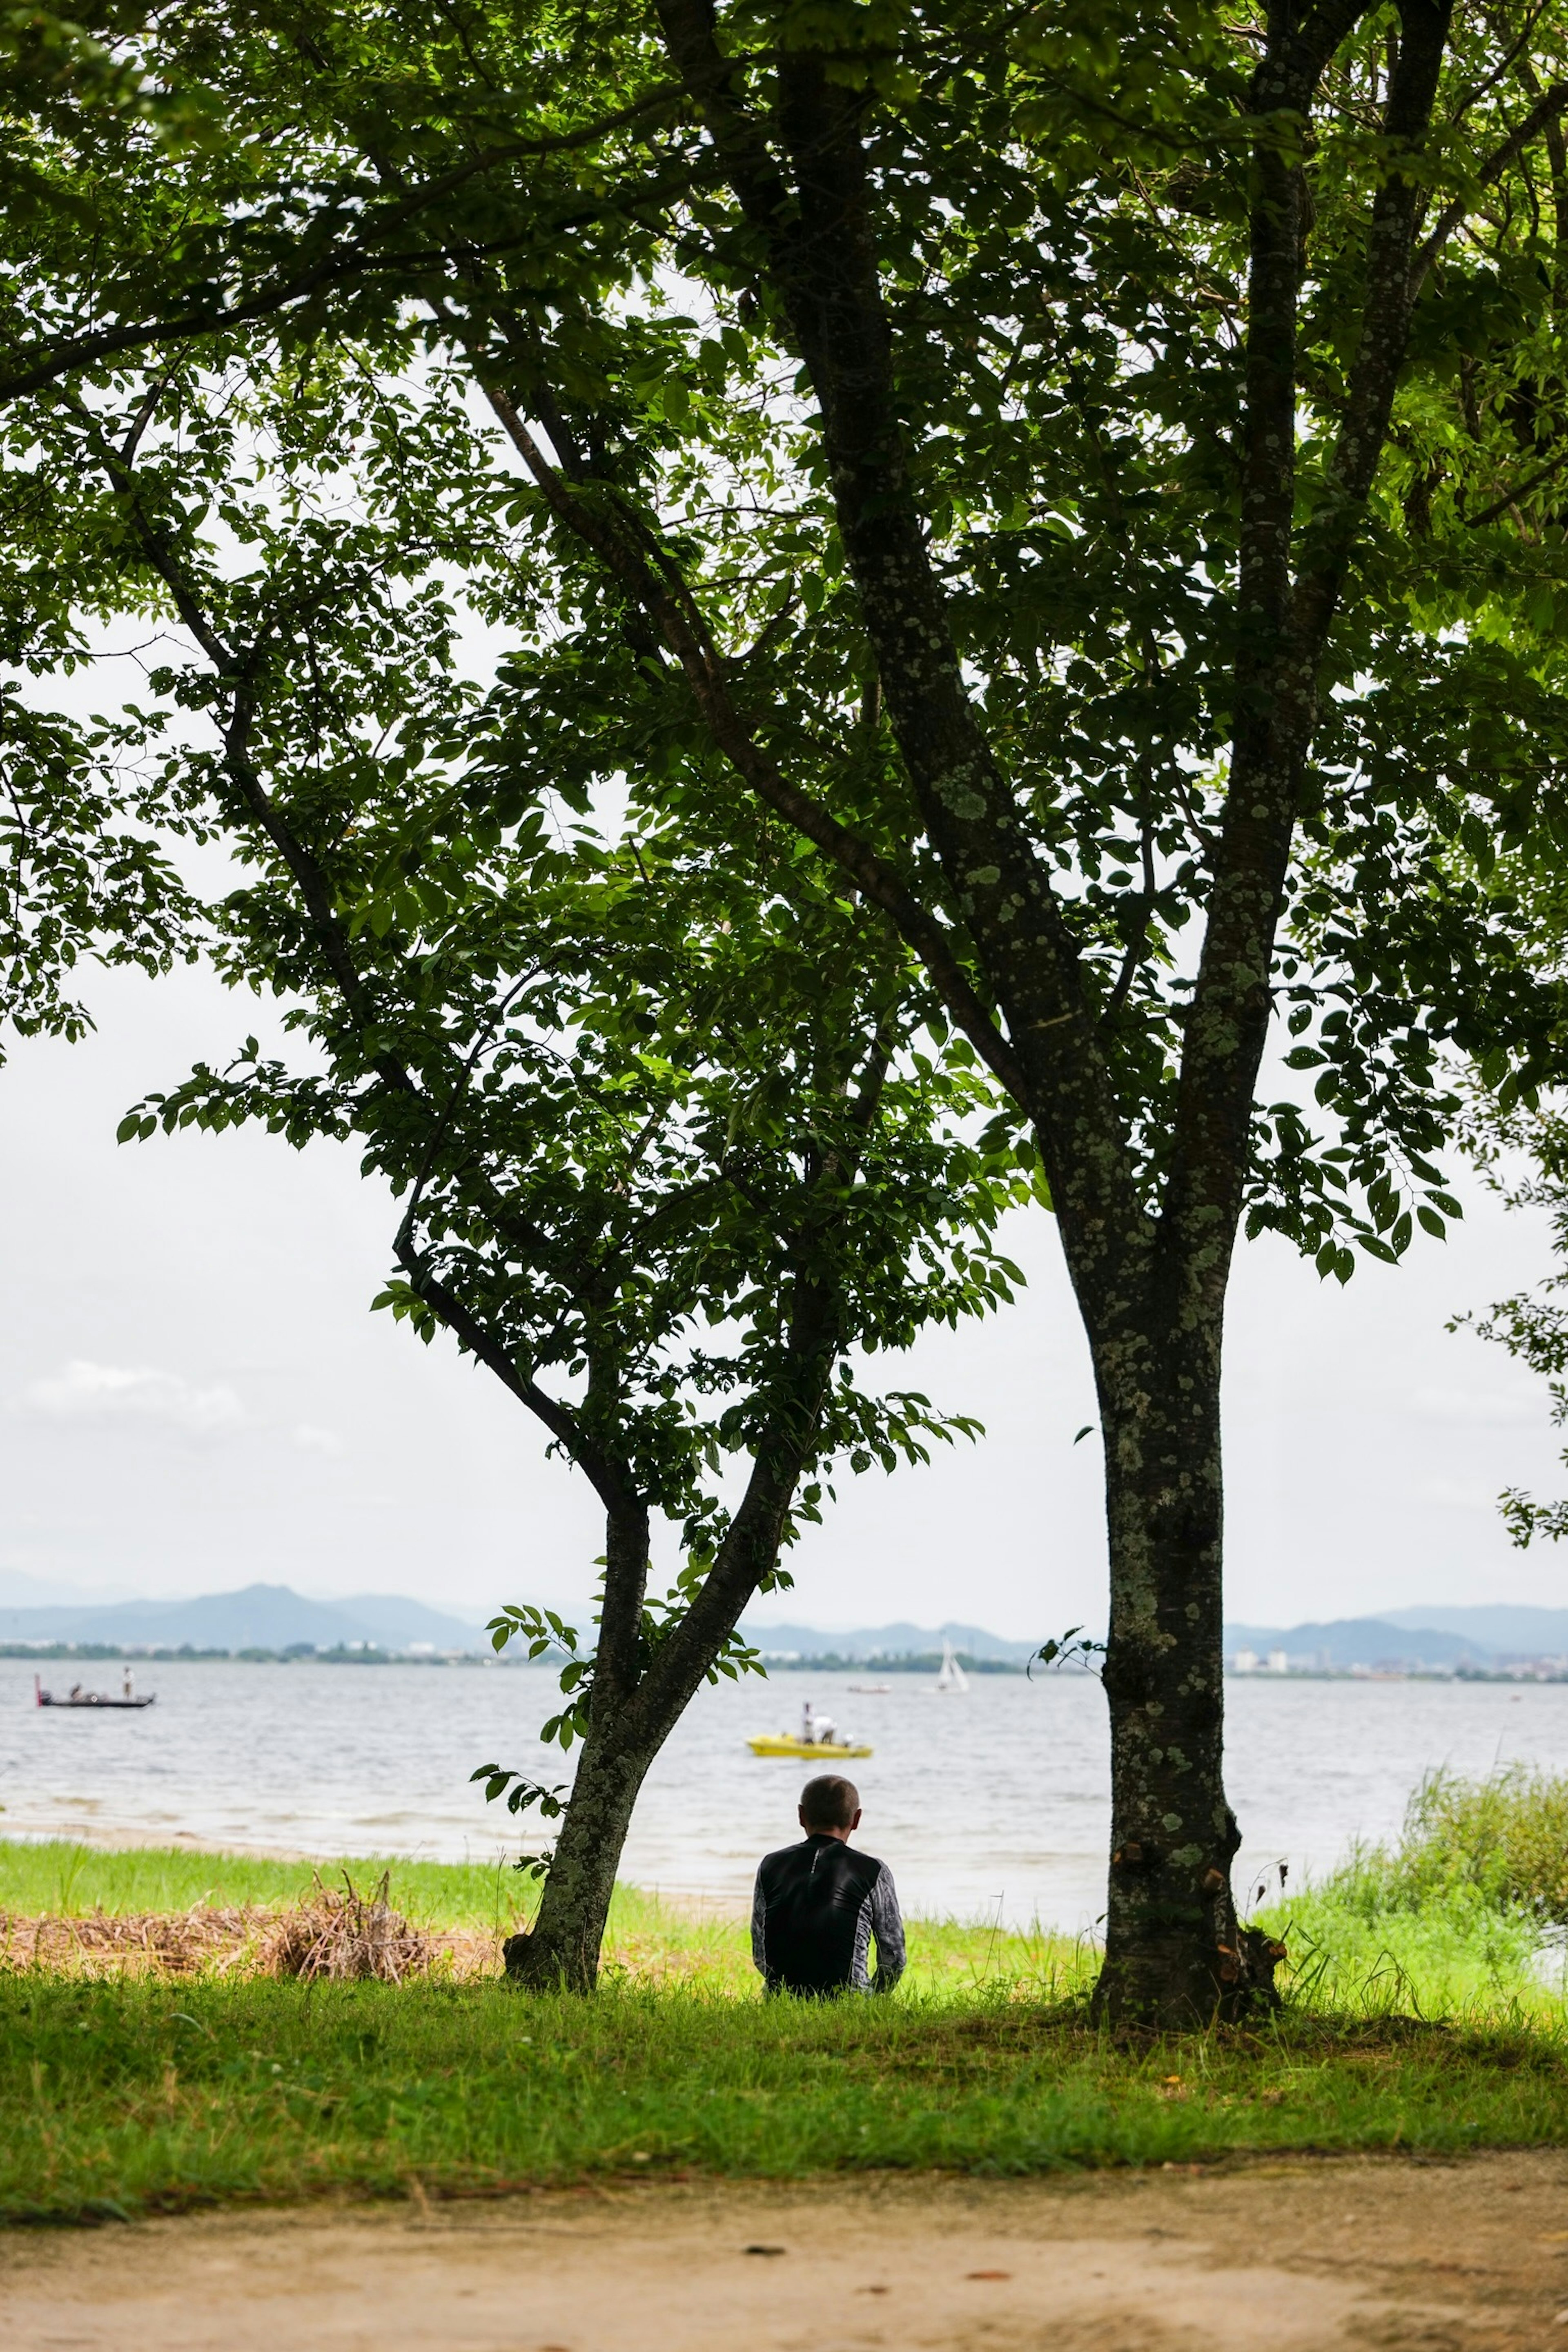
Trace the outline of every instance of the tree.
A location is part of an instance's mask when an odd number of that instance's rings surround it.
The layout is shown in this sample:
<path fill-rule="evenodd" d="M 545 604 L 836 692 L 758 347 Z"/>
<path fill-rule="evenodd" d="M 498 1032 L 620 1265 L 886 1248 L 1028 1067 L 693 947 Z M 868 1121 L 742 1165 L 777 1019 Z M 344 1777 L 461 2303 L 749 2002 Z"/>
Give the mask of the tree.
<path fill-rule="evenodd" d="M 36 707 L 23 681 L 79 667 L 88 658 L 89 631 L 101 614 L 88 583 L 65 582 L 49 558 L 50 530 L 39 509 L 29 419 L 12 409 L 0 427 L 0 536 L 13 552 L 0 583 L 0 1053 L 5 1031 L 81 1037 L 91 1020 L 76 985 L 80 964 L 94 961 L 158 972 L 199 952 L 199 911 L 169 853 L 173 844 L 199 831 L 190 808 L 131 779 L 117 760 L 121 733 L 111 726 L 85 735 L 79 720 Z M 63 190 L 38 164 L 65 125 L 91 129 L 114 152 L 124 153 L 127 120 L 155 138 L 196 129 L 199 117 L 185 100 L 165 106 L 135 69 L 69 19 L 32 9 L 11 14 L 0 27 L 0 106 L 22 136 L 9 140 L 0 164 L 0 202 L 25 241 L 49 222 Z"/>
<path fill-rule="evenodd" d="M 121 728 L 147 789 L 197 811 L 247 876 L 210 913 L 223 977 L 279 998 L 303 1055 L 267 1054 L 256 1041 L 129 1111 L 121 1138 L 259 1119 L 297 1146 L 321 1134 L 353 1140 L 404 1203 L 382 1306 L 429 1340 L 442 1328 L 500 1381 L 588 1482 L 605 1515 L 602 1595 L 593 1641 L 528 1604 L 502 1612 L 495 1632 L 562 1654 L 563 1704 L 543 1736 L 582 1750 L 570 1796 L 531 1770 L 481 1766 L 491 1794 L 562 1820 L 532 1930 L 510 1948 L 513 1975 L 591 1988 L 616 1867 L 643 1776 L 702 1681 L 756 1664 L 735 1630 L 753 1595 L 789 1580 L 780 1557 L 823 1508 L 834 1462 L 889 1468 L 973 1425 L 942 1416 L 918 1393 L 868 1390 L 865 1358 L 1009 1296 L 1012 1271 L 986 1238 L 1020 1181 L 1010 1149 L 975 1139 L 990 1096 L 963 1049 L 945 1061 L 921 1042 L 932 1003 L 920 971 L 879 913 L 847 898 L 790 833 L 733 813 L 705 839 L 604 813 L 606 780 L 647 764 L 663 729 L 658 683 L 638 688 L 635 657 L 613 625 L 600 647 L 548 642 L 552 604 L 490 513 L 463 509 L 485 472 L 455 391 L 399 398 L 361 383 L 354 413 L 367 449 L 345 464 L 343 383 L 167 378 L 133 456 L 110 403 L 66 405 L 37 453 L 40 480 L 76 486 L 74 560 L 101 578 L 109 533 L 134 590 L 162 596 L 184 642 L 150 674 L 147 704 Z M 495 587 L 511 652 L 487 700 L 465 677 L 440 568 L 459 561 Z M 658 1525 L 673 1530 L 680 1564 L 666 1595 L 650 1592 Z M 79 497 L 95 469 L 105 497 Z"/>
<path fill-rule="evenodd" d="M 1515 511 L 1466 509 L 1468 352 L 1549 343 L 1563 209 L 1561 9 L 1454 14 L 1446 0 L 1283 2 L 1255 19 L 1200 5 L 920 9 L 837 0 L 730 11 L 660 0 L 654 13 L 298 8 L 192 10 L 156 36 L 162 87 L 212 84 L 237 131 L 221 172 L 201 171 L 191 263 L 141 245 L 113 271 L 55 268 L 35 328 L 16 331 L 5 381 L 43 407 L 74 382 L 131 383 L 182 347 L 293 349 L 330 336 L 383 372 L 406 364 L 410 335 L 471 376 L 517 454 L 516 516 L 554 568 L 563 629 L 596 628 L 607 605 L 671 718 L 658 772 L 634 775 L 636 803 L 659 823 L 702 824 L 717 768 L 889 919 L 1037 1146 L 1096 1367 L 1107 1475 L 1113 1833 L 1102 2011 L 1172 2023 L 1242 2010 L 1267 1988 L 1237 1922 L 1228 1875 L 1238 1836 L 1223 1782 L 1221 1357 L 1227 1276 L 1238 1230 L 1279 1229 L 1342 1280 L 1360 1249 L 1387 1260 L 1454 1212 L 1435 1159 L 1455 1114 L 1446 1050 L 1497 1054 L 1527 1083 L 1558 1015 L 1505 907 L 1457 874 L 1444 845 L 1539 793 L 1542 773 L 1473 632 L 1454 635 L 1446 583 L 1521 554 Z M 1258 1097 L 1277 1005 L 1317 1103 Z M 1489 682 L 1479 726 L 1466 685 Z"/>

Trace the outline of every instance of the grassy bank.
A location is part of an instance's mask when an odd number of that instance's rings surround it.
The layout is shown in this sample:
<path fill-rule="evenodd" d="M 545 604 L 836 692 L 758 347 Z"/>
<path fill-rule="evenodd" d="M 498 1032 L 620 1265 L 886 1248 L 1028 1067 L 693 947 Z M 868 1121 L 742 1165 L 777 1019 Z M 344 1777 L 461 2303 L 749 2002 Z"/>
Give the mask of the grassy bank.
<path fill-rule="evenodd" d="M 1506 2015 L 1552 2023 L 1563 2015 L 1567 1990 L 1561 1938 L 1568 1927 L 1568 1780 L 1512 1765 L 1473 1781 L 1440 1770 L 1428 1774 L 1412 1793 L 1401 1838 L 1394 1847 L 1358 1846 L 1330 1876 L 1263 1917 L 1290 1948 L 1289 1983 L 1297 2004 L 1321 2010 L 1400 2008 L 1431 2017 Z"/>
<path fill-rule="evenodd" d="M 312 1865 L 293 1861 L 161 1848 L 98 1849 L 69 1841 L 0 1842 L 0 1915 L 28 1919 L 43 1915 L 83 1917 L 98 1910 L 115 1916 L 181 1913 L 199 1905 L 219 1908 L 289 1905 L 308 1894 L 313 1883 Z M 731 1905 L 668 1902 L 635 1887 L 616 1886 L 604 1951 L 607 1976 L 641 1984 L 687 1980 L 713 1994 L 760 1999 L 746 1925 Z M 1001 1986 L 1045 2001 L 1069 1998 L 1091 1979 L 1095 1956 L 1079 1941 L 1045 1933 L 1024 1935 L 927 1919 L 912 1938 L 907 1991 L 957 1996 Z M 529 1885 L 506 1864 L 449 1864 L 385 1857 L 358 1857 L 316 1867 L 328 1883 L 346 1873 L 363 1888 L 387 1873 L 393 1906 L 423 1928 L 501 1938 L 525 1920 Z"/>
<path fill-rule="evenodd" d="M 1426 1783 L 1397 1850 L 1365 1853 L 1271 1919 L 1292 1941 L 1286 2011 L 1254 2031 L 1114 2043 L 1087 2021 L 1093 1954 L 1060 1939 L 911 1922 L 911 1973 L 893 2000 L 825 2006 L 759 2000 L 741 1921 L 618 1892 L 608 1940 L 605 1992 L 595 2001 L 514 1993 L 488 1976 L 311 1985 L 246 1972 L 98 1981 L 68 1969 L 0 1969 L 0 2218 L 69 2220 L 231 2200 L 287 2200 L 326 2194 L 474 2196 L 521 2186 L 686 2172 L 791 2177 L 825 2169 L 937 2168 L 1012 2174 L 1087 2165 L 1194 2163 L 1288 2149 L 1461 2149 L 1568 2138 L 1568 2011 L 1539 1966 L 1540 1933 L 1565 1906 L 1552 1836 L 1535 1834 L 1541 1790 L 1505 1790 L 1521 1821 L 1498 1811 L 1495 1782 L 1470 1801 L 1451 1783 Z M 60 1843 L 0 1846 L 0 1912 L 132 1915 L 294 1903 L 311 1884 L 300 1864 L 156 1850 L 106 1853 Z M 513 1925 L 520 1882 L 505 1869 L 361 1861 L 350 1866 L 362 1886 L 387 1866 L 394 1902 L 426 1929 L 492 1938 Z"/>
<path fill-rule="evenodd" d="M 595 2001 L 514 1994 L 497 1985 L 296 1984 L 258 1979 L 107 1985 L 18 1975 L 0 1981 L 0 2217 L 68 2220 L 221 2201 L 352 2194 L 474 2195 L 533 2184 L 689 2171 L 789 2178 L 826 2169 L 942 2168 L 1004 2175 L 1088 2165 L 1184 2163 L 1273 2149 L 1405 2147 L 1438 2152 L 1560 2139 L 1568 2122 L 1568 2047 L 1554 2034 L 1291 2021 L 1268 2032 L 1116 2048 L 1072 2017 L 999 1996 L 837 2005 L 747 2004 L 691 1989 L 614 1990 Z"/>

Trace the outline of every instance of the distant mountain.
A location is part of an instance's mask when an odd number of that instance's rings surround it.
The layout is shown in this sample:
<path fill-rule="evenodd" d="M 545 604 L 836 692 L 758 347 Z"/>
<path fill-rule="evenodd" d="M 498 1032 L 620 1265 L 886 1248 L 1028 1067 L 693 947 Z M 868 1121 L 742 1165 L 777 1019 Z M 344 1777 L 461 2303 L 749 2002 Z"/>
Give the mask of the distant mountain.
<path fill-rule="evenodd" d="M 328 1605 L 368 1629 L 378 1641 L 399 1649 L 427 1643 L 437 1648 L 489 1646 L 481 1622 L 460 1619 L 405 1596 L 361 1594 Z"/>
<path fill-rule="evenodd" d="M 1499 1603 L 1452 1607 L 1428 1607 L 1384 1612 L 1385 1622 L 1415 1631 L 1432 1629 L 1466 1637 L 1501 1655 L 1525 1657 L 1568 1656 L 1568 1610 Z"/>
<path fill-rule="evenodd" d="M 285 1586 L 257 1583 L 237 1591 L 169 1601 L 132 1601 L 109 1605 L 0 1608 L 0 1641 L 60 1641 L 224 1650 L 252 1648 L 280 1650 L 303 1643 L 324 1649 L 358 1643 L 401 1649 L 426 1643 L 436 1648 L 479 1649 L 484 1640 L 479 1628 L 399 1596 L 362 1596 L 337 1605 L 313 1601 Z"/>
<path fill-rule="evenodd" d="M 1389 1665 L 1448 1667 L 1466 1663 L 1485 1665 L 1491 1664 L 1491 1649 L 1474 1638 L 1440 1630 L 1412 1627 L 1391 1620 L 1371 1618 L 1302 1623 L 1287 1629 L 1231 1622 L 1223 1629 L 1226 1657 L 1233 1662 L 1237 1651 L 1250 1649 L 1261 1658 L 1273 1650 L 1283 1650 L 1293 1664 L 1335 1668 Z"/>
<path fill-rule="evenodd" d="M 740 1629 L 743 1638 L 765 1654 L 810 1657 L 830 1655 L 858 1660 L 940 1653 L 944 1639 L 971 1657 L 1001 1660 L 1022 1664 L 1038 1650 L 1040 1642 L 1010 1641 L 973 1626 L 951 1622 L 933 1629 L 901 1622 L 868 1629 L 836 1633 L 788 1623 L 760 1623 L 743 1621 Z"/>

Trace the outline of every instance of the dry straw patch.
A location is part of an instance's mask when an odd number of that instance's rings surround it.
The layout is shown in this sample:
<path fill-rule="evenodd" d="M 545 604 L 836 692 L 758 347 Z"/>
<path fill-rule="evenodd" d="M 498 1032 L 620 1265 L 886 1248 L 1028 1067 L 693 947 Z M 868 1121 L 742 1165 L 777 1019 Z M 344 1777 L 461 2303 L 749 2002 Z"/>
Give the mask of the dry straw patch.
<path fill-rule="evenodd" d="M 419 1928 L 390 1906 L 388 1874 L 365 1895 L 345 1875 L 341 1893 L 313 1874 L 312 1890 L 289 1907 L 194 1906 L 181 1913 L 119 1915 L 99 1909 L 84 1916 L 0 1914 L 0 1971 L 40 1970 L 88 1979 L 141 1977 L 180 1979 L 200 1974 L 289 1977 L 300 1979 L 372 1979 L 397 1983 L 441 1970 L 464 1979 L 500 1972 L 499 1937 L 464 1930 L 439 1934 Z"/>
<path fill-rule="evenodd" d="M 398 1984 L 412 1976 L 427 1975 L 440 1949 L 440 1938 L 414 1926 L 390 1906 L 388 1872 L 370 1895 L 361 1895 L 345 1872 L 342 1893 L 328 1886 L 313 1873 L 313 1892 L 304 1902 L 279 1916 L 262 1942 L 257 1963 L 260 1973 L 308 1979 L 376 1979 Z"/>
<path fill-rule="evenodd" d="M 199 1905 L 178 1914 L 114 1915 L 100 1910 L 83 1917 L 0 1914 L 0 1968 L 12 1971 L 31 1969 L 94 1979 L 124 1976 L 186 1977 L 201 1972 L 226 1973 L 251 1959 L 271 1915 L 257 1906 L 224 1908 Z"/>

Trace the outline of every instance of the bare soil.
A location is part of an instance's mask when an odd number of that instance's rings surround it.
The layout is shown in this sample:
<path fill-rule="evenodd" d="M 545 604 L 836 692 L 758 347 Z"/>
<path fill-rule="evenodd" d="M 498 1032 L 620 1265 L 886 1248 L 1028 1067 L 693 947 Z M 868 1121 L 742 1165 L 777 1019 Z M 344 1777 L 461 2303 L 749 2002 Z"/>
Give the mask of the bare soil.
<path fill-rule="evenodd" d="M 430 2201 L 416 2185 L 406 2206 L 210 2214 L 81 2231 L 0 2233 L 0 2346 L 7 2352 L 89 2352 L 136 2345 L 171 2352 L 1501 2352 L 1568 2345 L 1568 2151 L 1482 2155 L 1456 2164 L 1391 2158 L 1292 2159 L 1215 2169 L 1018 2182 L 884 2178 L 792 2186 L 653 2183 L 472 2202 Z"/>

